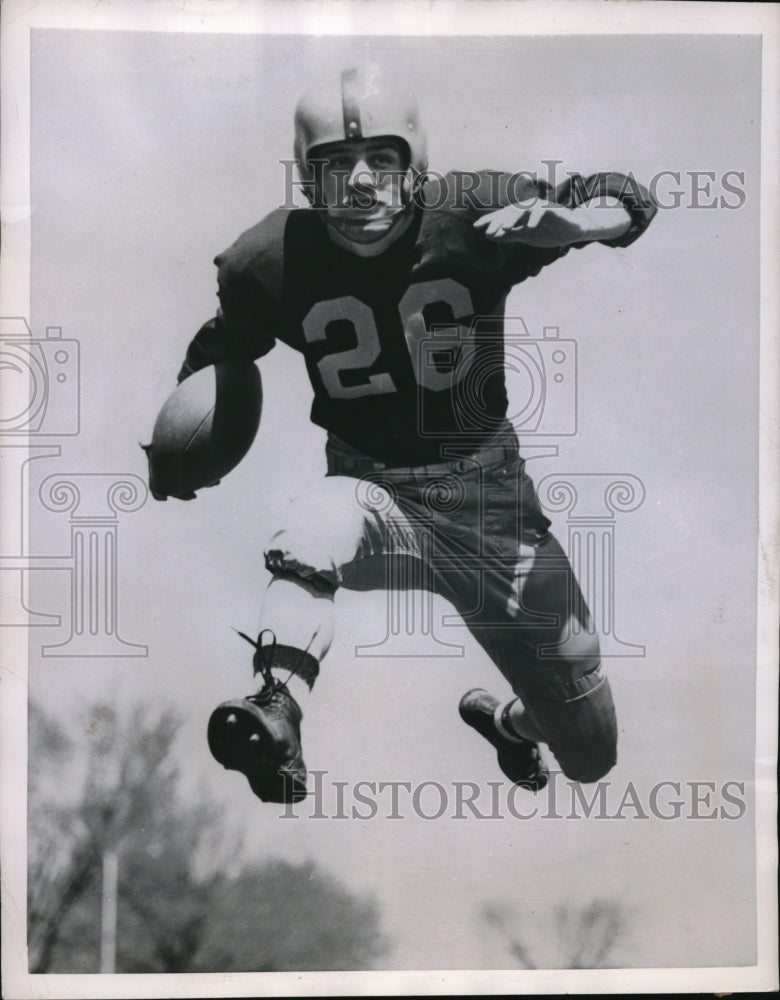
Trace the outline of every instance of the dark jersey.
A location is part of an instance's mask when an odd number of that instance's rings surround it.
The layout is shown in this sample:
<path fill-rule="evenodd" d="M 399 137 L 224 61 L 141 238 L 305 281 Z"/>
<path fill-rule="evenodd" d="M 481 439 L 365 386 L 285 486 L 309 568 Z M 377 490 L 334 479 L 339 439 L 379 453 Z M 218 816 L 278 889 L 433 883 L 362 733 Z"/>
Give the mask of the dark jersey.
<path fill-rule="evenodd" d="M 217 316 L 199 331 L 189 348 L 180 379 L 199 368 L 231 356 L 261 357 L 279 340 L 302 353 L 314 391 L 311 420 L 365 454 L 392 465 L 416 465 L 434 461 L 457 448 L 473 451 L 495 432 L 508 410 L 504 373 L 503 319 L 505 298 L 513 287 L 565 254 L 570 247 L 538 248 L 518 243 L 498 244 L 472 226 L 478 216 L 512 202 L 538 197 L 574 207 L 597 191 L 619 196 L 633 218 L 629 232 L 609 244 L 627 246 L 646 228 L 656 210 L 648 196 L 633 180 L 611 173 L 587 179 L 570 178 L 554 191 L 526 176 L 483 172 L 477 187 L 467 193 L 449 176 L 426 185 L 411 227 L 382 255 L 365 259 L 337 246 L 330 239 L 320 213 L 311 209 L 275 210 L 217 258 L 220 306 Z"/>

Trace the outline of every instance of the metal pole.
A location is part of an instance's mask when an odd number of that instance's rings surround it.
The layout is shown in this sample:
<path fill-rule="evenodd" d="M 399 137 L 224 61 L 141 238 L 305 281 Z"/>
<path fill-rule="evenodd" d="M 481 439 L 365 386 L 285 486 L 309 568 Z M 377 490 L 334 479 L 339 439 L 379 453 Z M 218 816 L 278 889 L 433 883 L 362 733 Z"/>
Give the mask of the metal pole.
<path fill-rule="evenodd" d="M 101 928 L 100 973 L 111 974 L 115 973 L 117 917 L 118 857 L 116 852 L 109 849 L 104 852 L 102 860 L 102 907 Z"/>

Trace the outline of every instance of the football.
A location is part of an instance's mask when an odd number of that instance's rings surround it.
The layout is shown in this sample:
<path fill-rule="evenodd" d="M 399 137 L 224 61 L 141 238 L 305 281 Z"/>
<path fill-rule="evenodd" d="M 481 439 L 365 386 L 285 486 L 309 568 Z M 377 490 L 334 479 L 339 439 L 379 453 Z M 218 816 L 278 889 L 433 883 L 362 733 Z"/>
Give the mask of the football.
<path fill-rule="evenodd" d="M 251 447 L 259 426 L 262 401 L 262 388 L 259 370 L 251 360 L 229 360 L 201 369 L 180 383 L 165 402 L 155 422 L 151 443 L 148 447 L 150 486 L 154 495 L 161 499 L 168 497 L 191 498 L 198 489 L 213 485 L 238 465 Z"/>

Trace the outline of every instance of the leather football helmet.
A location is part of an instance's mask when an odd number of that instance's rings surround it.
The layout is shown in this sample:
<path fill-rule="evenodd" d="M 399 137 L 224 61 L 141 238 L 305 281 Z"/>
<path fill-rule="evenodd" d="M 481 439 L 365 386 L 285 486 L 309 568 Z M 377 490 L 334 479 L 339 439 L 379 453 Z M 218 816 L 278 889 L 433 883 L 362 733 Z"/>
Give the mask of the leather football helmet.
<path fill-rule="evenodd" d="M 309 160 L 310 150 L 327 143 L 383 137 L 401 140 L 408 150 L 410 170 L 413 176 L 405 187 L 411 192 L 411 179 L 427 169 L 427 138 L 419 116 L 416 97 L 410 91 L 385 85 L 380 79 L 378 68 L 371 66 L 365 69 L 347 68 L 336 78 L 306 92 L 300 97 L 295 114 L 295 134 L 294 151 L 301 178 L 307 186 L 307 194 L 312 201 L 314 170 Z"/>

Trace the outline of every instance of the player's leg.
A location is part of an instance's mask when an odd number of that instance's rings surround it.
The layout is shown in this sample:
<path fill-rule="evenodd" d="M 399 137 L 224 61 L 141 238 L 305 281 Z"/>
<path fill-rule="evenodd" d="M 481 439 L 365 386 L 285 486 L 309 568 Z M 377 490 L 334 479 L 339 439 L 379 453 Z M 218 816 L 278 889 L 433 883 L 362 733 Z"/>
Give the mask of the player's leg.
<path fill-rule="evenodd" d="M 524 706 L 519 700 L 507 707 L 508 718 L 520 733 L 530 725 L 544 734 L 565 775 L 574 780 L 585 782 L 597 781 L 609 772 L 617 760 L 617 721 L 611 688 L 600 656 L 599 641 L 586 603 L 573 571 L 558 541 L 550 535 L 544 547 L 545 553 L 530 573 L 526 589 L 528 607 L 557 608 L 563 625 L 558 638 L 550 645 L 543 638 L 537 646 L 538 659 L 529 660 L 530 667 L 519 681 L 519 686 L 527 691 L 528 706 Z M 554 549 L 556 562 L 567 561 L 567 570 L 548 574 L 545 560 Z"/>
<path fill-rule="evenodd" d="M 508 629 L 495 629 L 486 643 L 513 688 L 516 697 L 500 707 L 500 717 L 508 733 L 548 744 L 564 774 L 573 780 L 590 783 L 603 777 L 616 763 L 617 725 L 611 689 L 599 657 L 599 644 L 586 603 L 563 550 L 557 540 L 550 533 L 524 556 L 523 583 L 512 591 L 522 596 L 519 602 L 510 601 L 508 609 L 513 625 Z M 550 615 L 556 623 L 537 625 L 532 619 L 541 614 Z"/>
<path fill-rule="evenodd" d="M 254 672 L 262 677 L 263 685 L 255 695 L 226 702 L 215 710 L 209 724 L 209 744 L 214 757 L 226 767 L 244 772 L 254 792 L 265 801 L 294 801 L 306 795 L 306 771 L 300 747 L 301 697 L 312 688 L 333 637 L 334 595 L 346 575 L 353 574 L 357 565 L 399 550 L 399 539 L 408 546 L 411 535 L 405 528 L 404 515 L 396 508 L 387 492 L 372 484 L 369 490 L 357 479 L 333 476 L 293 501 L 282 516 L 265 550 L 265 563 L 272 576 L 262 604 L 259 636 L 253 659 Z"/>
<path fill-rule="evenodd" d="M 311 690 L 317 675 L 319 663 L 328 651 L 334 636 L 334 593 L 345 581 L 351 586 L 356 576 L 365 577 L 377 562 L 391 555 L 416 555 L 415 534 L 406 518 L 385 489 L 372 482 L 334 475 L 327 478 L 313 490 L 293 500 L 281 518 L 265 549 L 265 563 L 272 576 L 261 606 L 260 630 L 273 630 L 276 643 L 271 669 L 273 674 L 286 670 L 292 686 L 298 678 Z M 375 576 L 374 586 L 380 586 L 385 581 L 383 572 Z M 299 683 L 297 691 L 306 689 Z"/>
<path fill-rule="evenodd" d="M 263 598 L 260 614 L 260 632 L 271 630 L 276 640 L 274 659 L 271 669 L 273 676 L 285 683 L 299 703 L 312 688 L 318 672 L 319 664 L 330 648 L 334 630 L 334 588 L 324 583 L 317 584 L 296 574 L 283 571 L 273 573 Z"/>
<path fill-rule="evenodd" d="M 465 622 L 508 680 L 516 697 L 500 700 L 479 689 L 468 693 L 461 703 L 461 715 L 497 748 L 502 768 L 515 782 L 526 771 L 530 787 L 542 787 L 544 781 L 534 743 L 547 742 L 565 774 L 575 780 L 594 781 L 603 776 L 616 762 L 616 721 L 609 684 L 600 665 L 598 643 L 585 602 L 566 555 L 549 530 L 549 521 L 540 510 L 532 482 L 517 460 L 496 469 L 483 469 L 480 485 L 482 495 L 470 545 L 480 554 L 476 569 L 473 551 L 458 565 L 458 541 L 439 536 L 438 549 L 449 548 L 448 572 L 442 575 L 443 588 L 463 616 Z"/>

